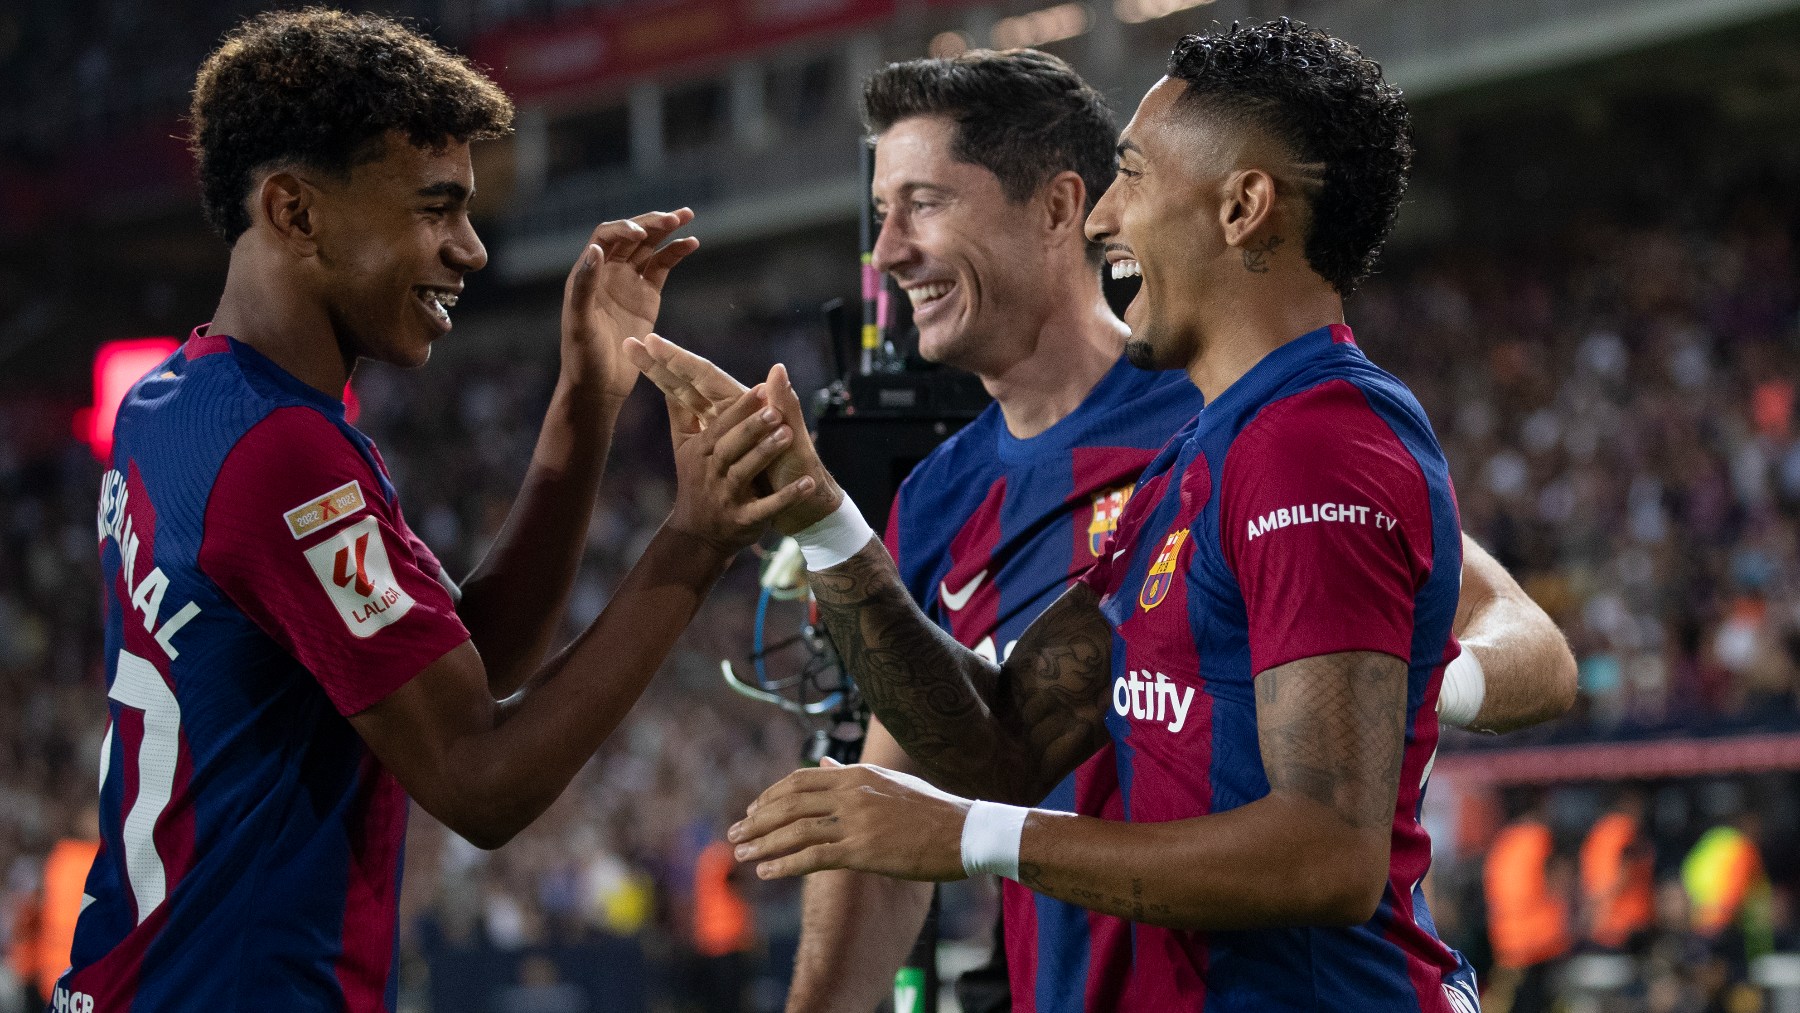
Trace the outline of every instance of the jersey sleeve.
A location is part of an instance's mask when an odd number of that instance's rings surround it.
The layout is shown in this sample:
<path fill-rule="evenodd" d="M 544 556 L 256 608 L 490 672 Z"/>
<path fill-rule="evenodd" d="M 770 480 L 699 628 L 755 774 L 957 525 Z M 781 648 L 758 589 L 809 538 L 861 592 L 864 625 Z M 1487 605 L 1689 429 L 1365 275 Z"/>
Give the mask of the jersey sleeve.
<path fill-rule="evenodd" d="M 469 636 L 437 574 L 441 568 L 411 533 L 395 504 L 388 503 L 374 472 L 345 435 L 315 409 L 288 406 L 275 411 L 251 428 L 229 452 L 217 476 L 207 504 L 199 567 L 235 605 L 315 677 L 340 713 L 349 716 L 376 704 Z"/>
<path fill-rule="evenodd" d="M 1243 429 L 1228 451 L 1221 481 L 1221 548 L 1244 596 L 1253 673 L 1259 673 L 1295 660 L 1347 651 L 1375 651 L 1410 660 L 1416 594 L 1431 572 L 1432 519 L 1427 482 L 1416 460 L 1359 389 L 1345 380 L 1334 380 L 1270 404 Z"/>

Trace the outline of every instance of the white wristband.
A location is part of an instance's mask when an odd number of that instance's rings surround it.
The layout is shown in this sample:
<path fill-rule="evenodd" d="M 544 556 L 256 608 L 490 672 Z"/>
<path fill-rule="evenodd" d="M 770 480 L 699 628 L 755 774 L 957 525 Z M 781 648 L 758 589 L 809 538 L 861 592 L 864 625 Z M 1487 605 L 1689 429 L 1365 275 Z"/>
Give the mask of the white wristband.
<path fill-rule="evenodd" d="M 961 838 L 961 853 L 964 870 L 970 876 L 986 873 L 993 874 L 1017 881 L 1023 825 L 1030 809 L 976 799 L 967 812 Z"/>
<path fill-rule="evenodd" d="M 874 532 L 849 497 L 844 495 L 838 508 L 833 513 L 793 536 L 799 545 L 808 570 L 816 572 L 838 565 L 857 553 L 874 537 Z"/>
<path fill-rule="evenodd" d="M 1441 721 L 1458 727 L 1467 728 L 1474 722 L 1485 698 L 1485 675 L 1481 663 L 1470 646 L 1463 645 L 1460 653 L 1446 669 L 1440 689 L 1437 709 Z"/>

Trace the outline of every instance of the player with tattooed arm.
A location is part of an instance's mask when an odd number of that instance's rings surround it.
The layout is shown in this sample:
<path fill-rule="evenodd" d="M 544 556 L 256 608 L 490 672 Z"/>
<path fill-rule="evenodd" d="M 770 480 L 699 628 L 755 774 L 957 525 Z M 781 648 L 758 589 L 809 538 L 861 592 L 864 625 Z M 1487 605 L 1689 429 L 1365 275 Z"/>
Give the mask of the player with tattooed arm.
<path fill-rule="evenodd" d="M 1086 221 L 1109 262 L 1143 270 L 1144 287 L 1126 313 L 1134 365 L 1184 371 L 1207 404 L 1142 474 L 1105 556 L 1028 628 L 1001 662 L 963 648 L 920 614 L 884 550 L 800 441 L 774 472 L 806 469 L 821 491 L 776 523 L 800 535 L 826 626 L 880 718 L 932 783 L 867 766 L 800 771 L 765 793 L 730 836 L 765 878 L 840 867 L 928 881 L 994 870 L 1045 895 L 1135 922 L 1130 963 L 1090 999 L 1096 1009 L 1472 1008 L 1476 996 L 1468 964 L 1436 938 L 1420 887 L 1430 852 L 1418 814 L 1438 733 L 1436 699 L 1460 648 L 1453 634 L 1462 551 L 1447 467 L 1424 415 L 1406 388 L 1363 356 L 1343 321 L 1342 300 L 1370 270 L 1397 211 L 1411 155 L 1406 107 L 1373 63 L 1342 42 L 1288 21 L 1183 40 L 1121 139 L 1119 176 Z M 1113 820 L 1027 808 L 1103 745 L 1112 744 L 1122 812 Z M 667 343 L 627 344 L 635 360 L 672 389 L 699 367 Z M 792 392 L 775 382 L 775 402 L 794 413 Z"/>
<path fill-rule="evenodd" d="M 877 153 L 872 197 L 883 224 L 874 259 L 919 305 L 920 350 L 926 357 L 976 372 L 997 402 L 984 415 L 923 461 L 901 487 L 884 541 L 908 592 L 932 621 L 988 659 L 1004 659 L 1028 624 L 1100 556 L 1144 464 L 1203 401 L 1183 371 L 1137 371 L 1123 360 L 1124 326 L 1105 306 L 1095 265 L 1101 250 L 1068 224 L 1089 209 L 1111 180 L 1116 134 L 1102 99 L 1063 62 L 1039 51 L 1015 50 L 891 64 L 865 82 L 862 111 Z M 1455 629 L 1465 651 L 1446 676 L 1445 694 L 1460 686 L 1459 698 L 1439 707 L 1443 720 L 1497 730 L 1542 721 L 1564 711 L 1574 692 L 1574 661 L 1556 627 L 1492 558 L 1465 537 L 1462 600 Z M 789 1013 L 872 1011 L 923 921 L 929 886 L 864 873 L 832 869 L 807 877 L 802 940 L 788 1002 Z M 963 1000 L 1041 1011 L 1091 1010 L 1131 963 L 1129 923 L 1003 882 L 1005 947 L 996 954 L 1001 980 L 984 979 L 979 995 L 958 986 Z M 1105 745 L 1036 805 L 1120 819 L 1117 763 Z M 864 763 L 921 774 L 876 717 L 863 752 Z M 686 377 L 727 405 L 742 388 L 701 366 Z"/>

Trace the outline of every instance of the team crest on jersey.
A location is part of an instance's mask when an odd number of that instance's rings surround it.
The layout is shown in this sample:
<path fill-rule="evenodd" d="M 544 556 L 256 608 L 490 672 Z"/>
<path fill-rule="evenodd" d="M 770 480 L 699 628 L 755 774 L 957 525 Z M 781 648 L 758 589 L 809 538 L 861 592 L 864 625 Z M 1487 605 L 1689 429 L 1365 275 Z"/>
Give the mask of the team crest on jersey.
<path fill-rule="evenodd" d="M 1101 555 L 1107 537 L 1116 532 L 1120 516 L 1135 487 L 1129 484 L 1121 487 L 1102 491 L 1092 498 L 1092 515 L 1088 530 L 1090 553 L 1097 558 Z"/>
<path fill-rule="evenodd" d="M 353 514 L 366 505 L 359 483 L 352 481 L 286 512 L 283 517 L 296 541 Z"/>
<path fill-rule="evenodd" d="M 359 638 L 366 638 L 403 617 L 414 604 L 414 599 L 400 587 L 395 578 L 376 517 L 367 517 L 307 550 L 305 554 L 315 573 L 349 630 Z"/>
<path fill-rule="evenodd" d="M 1167 535 L 1161 548 L 1150 568 L 1140 594 L 1140 604 L 1146 611 L 1155 607 L 1163 601 L 1174 581 L 1180 551 L 1189 533 L 1186 527 Z"/>

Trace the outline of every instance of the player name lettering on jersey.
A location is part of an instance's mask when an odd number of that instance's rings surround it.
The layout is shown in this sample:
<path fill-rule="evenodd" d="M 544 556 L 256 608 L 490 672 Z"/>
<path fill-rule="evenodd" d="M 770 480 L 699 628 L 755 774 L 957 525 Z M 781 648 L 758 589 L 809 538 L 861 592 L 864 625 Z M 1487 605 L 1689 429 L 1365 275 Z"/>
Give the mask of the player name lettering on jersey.
<path fill-rule="evenodd" d="M 1398 524 L 1398 518 L 1365 505 L 1341 504 L 1329 502 L 1297 505 L 1279 508 L 1247 522 L 1247 539 L 1254 539 L 1271 531 L 1300 524 L 1317 523 L 1350 523 L 1366 525 L 1372 522 L 1383 531 L 1392 531 Z"/>
<path fill-rule="evenodd" d="M 137 559 L 141 545 L 134 519 L 129 509 L 130 491 L 127 478 L 116 469 L 111 469 L 103 476 L 97 521 L 101 542 L 109 538 L 118 546 L 121 559 L 121 579 L 131 604 L 142 616 L 143 626 L 171 661 L 180 655 L 172 638 L 201 611 L 197 603 L 190 601 L 181 606 L 166 622 L 158 623 L 164 597 L 171 583 L 161 567 L 154 567 L 139 580 L 137 576 Z"/>
<path fill-rule="evenodd" d="M 94 1013 L 96 1008 L 94 996 L 80 991 L 73 991 L 61 986 L 56 986 L 51 1005 L 52 1013 Z"/>
<path fill-rule="evenodd" d="M 316 575 L 350 631 L 359 638 L 366 638 L 404 617 L 415 601 L 399 584 L 395 578 L 378 522 L 374 516 L 368 516 L 307 550 L 305 554 Z"/>
<path fill-rule="evenodd" d="M 1184 728 L 1195 691 L 1193 687 L 1179 687 L 1165 674 L 1133 669 L 1126 676 L 1116 678 L 1113 687 L 1113 708 L 1121 716 L 1140 720 L 1165 723 L 1168 732 L 1177 733 Z"/>

